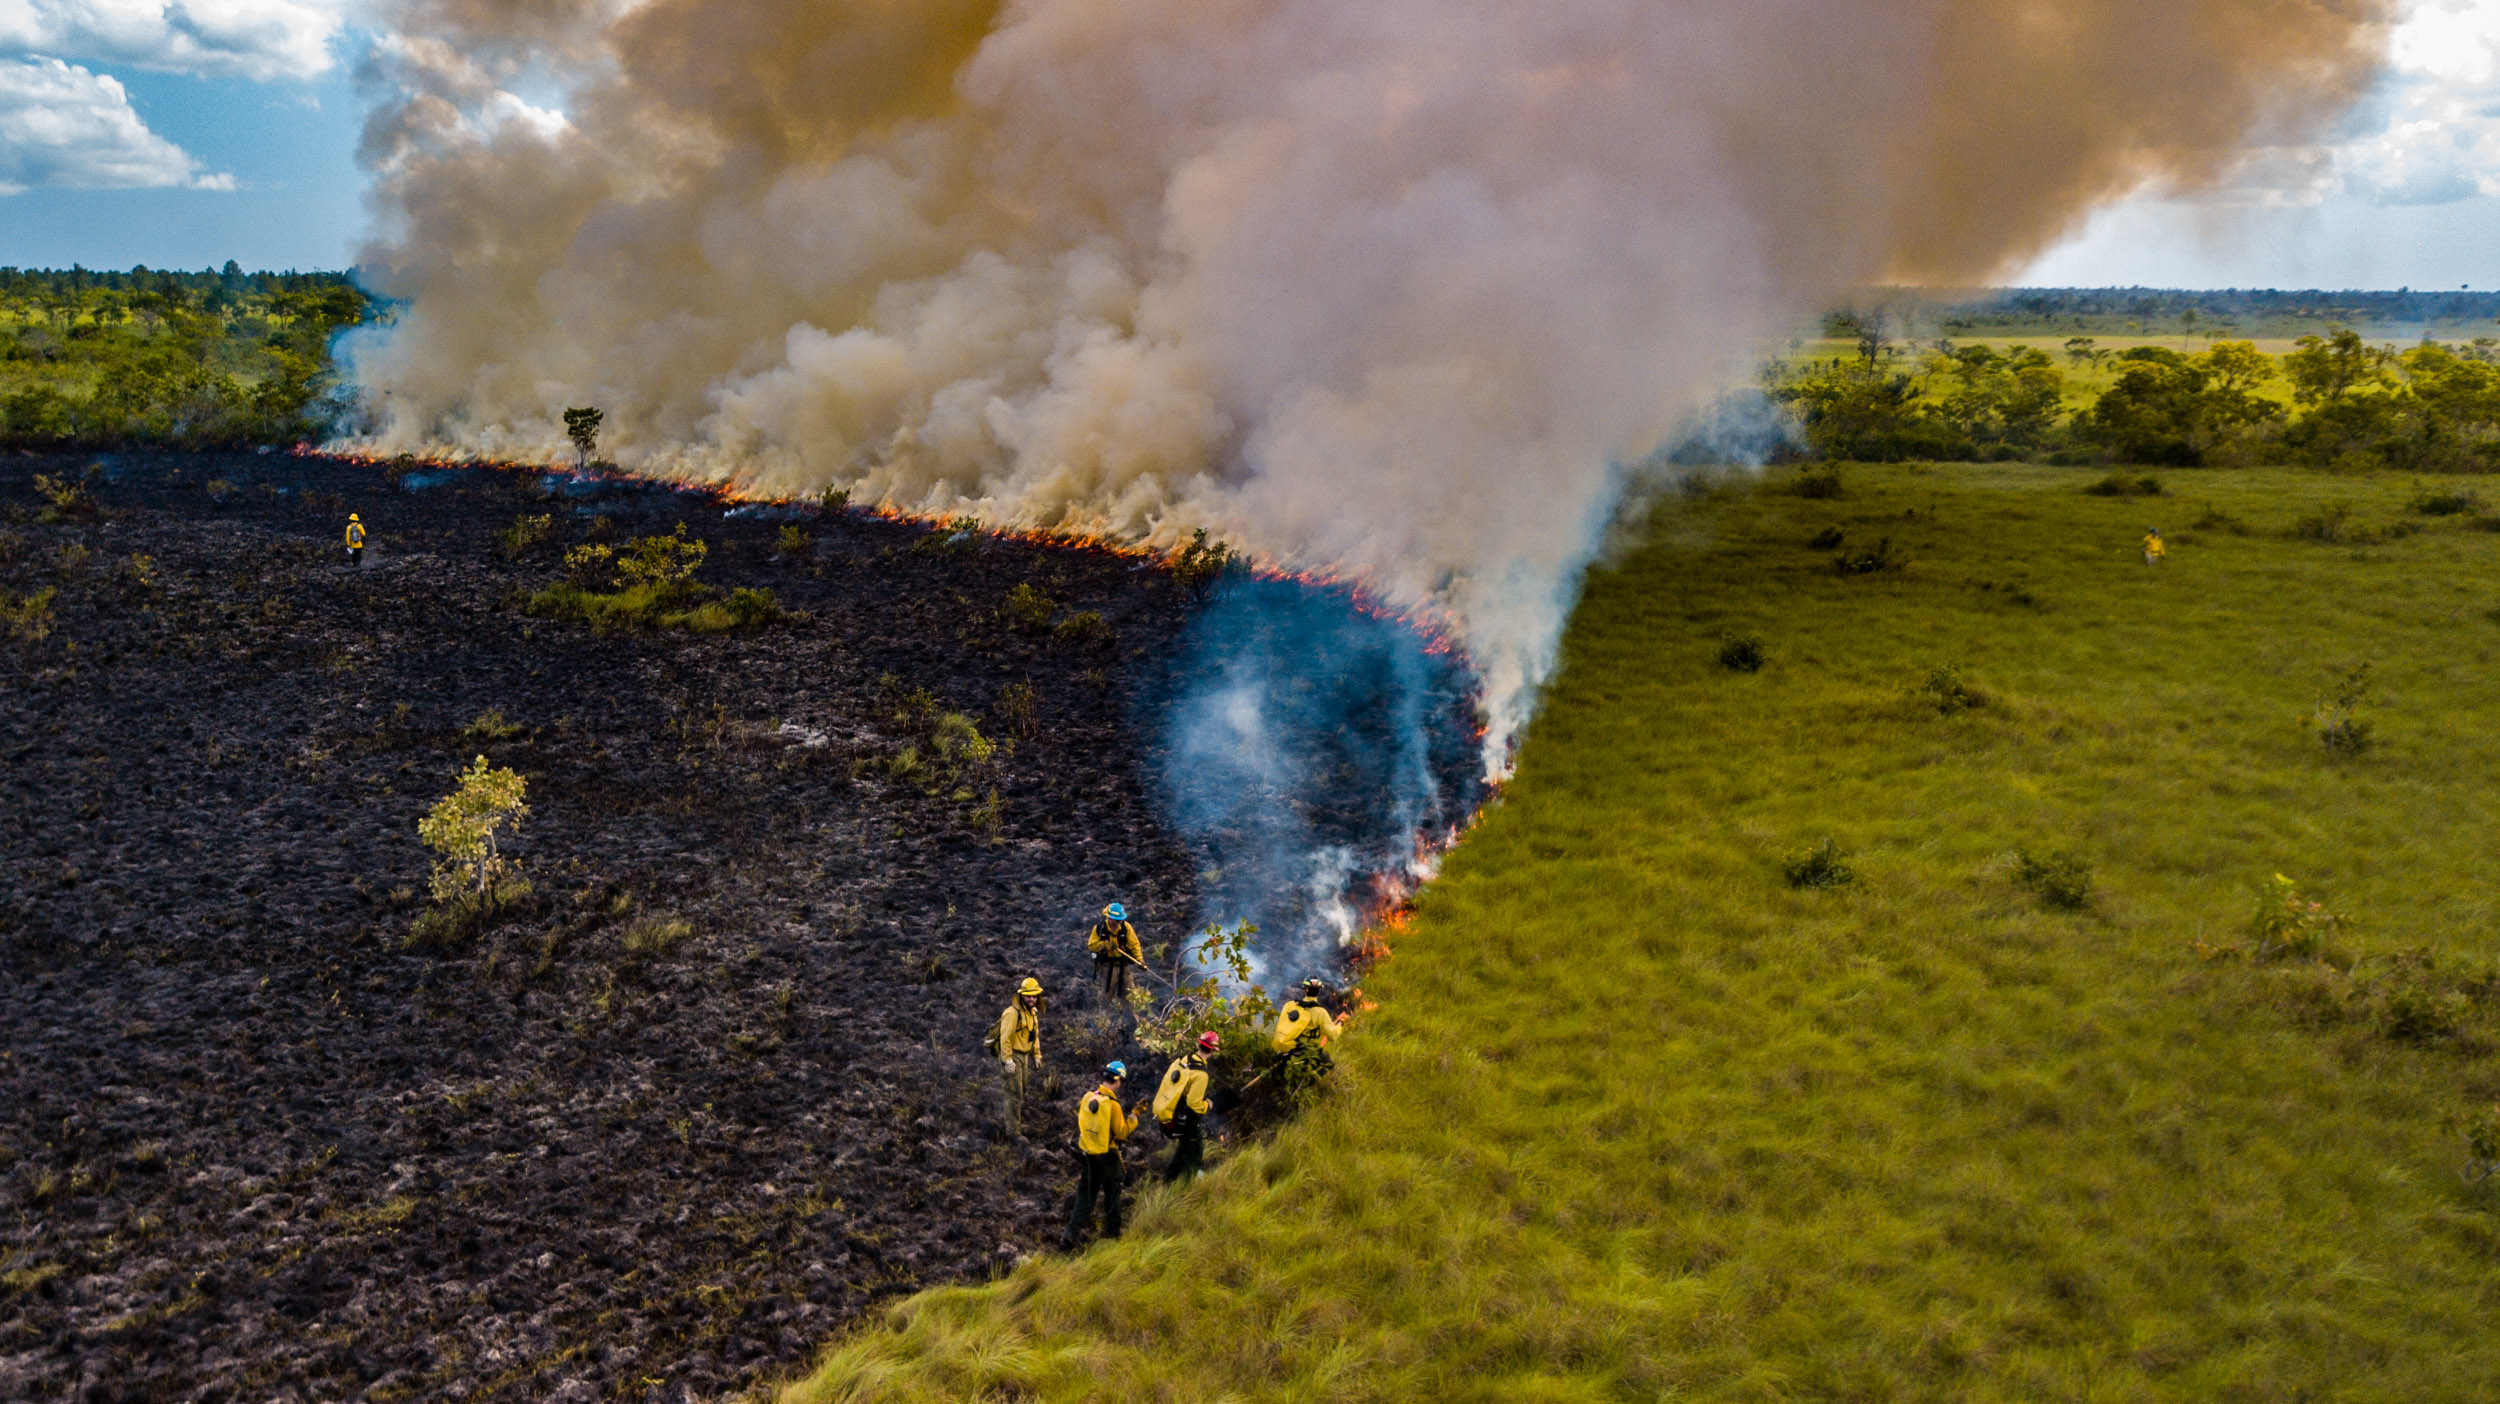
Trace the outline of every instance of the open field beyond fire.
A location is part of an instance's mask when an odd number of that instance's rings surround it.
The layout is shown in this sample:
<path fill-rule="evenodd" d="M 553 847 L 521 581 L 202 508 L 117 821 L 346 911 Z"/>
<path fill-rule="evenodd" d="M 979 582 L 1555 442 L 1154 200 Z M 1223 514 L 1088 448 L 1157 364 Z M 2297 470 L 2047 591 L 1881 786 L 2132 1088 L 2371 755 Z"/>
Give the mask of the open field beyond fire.
<path fill-rule="evenodd" d="M 2500 1098 L 2493 879 L 2500 753 L 2500 543 L 2455 484 L 2265 472 L 2169 474 L 2161 497 L 2090 496 L 2098 469 L 1846 468 L 1840 498 L 1801 497 L 1791 476 L 1662 500 L 1642 544 L 1595 573 L 1515 782 L 1454 855 L 1365 987 L 1381 1005 L 1346 1043 L 1330 1101 L 1184 1195 L 1155 1194 L 1125 1242 L 913 1299 L 844 1341 L 787 1400 L 2488 1399 L 2500 1392 L 2500 1193 L 2469 1178 L 2467 1122 Z M 2251 916 L 2280 873 L 2302 891 L 2264 943 Z M 1729 635 L 1760 640 L 1759 672 L 1721 666 Z M 2330 749 L 2321 725 L 2365 721 L 2367 746 Z M 2365 661 L 2349 714 L 2316 710 Z M 2166 563 L 2139 561 L 2145 527 L 2169 531 Z"/>

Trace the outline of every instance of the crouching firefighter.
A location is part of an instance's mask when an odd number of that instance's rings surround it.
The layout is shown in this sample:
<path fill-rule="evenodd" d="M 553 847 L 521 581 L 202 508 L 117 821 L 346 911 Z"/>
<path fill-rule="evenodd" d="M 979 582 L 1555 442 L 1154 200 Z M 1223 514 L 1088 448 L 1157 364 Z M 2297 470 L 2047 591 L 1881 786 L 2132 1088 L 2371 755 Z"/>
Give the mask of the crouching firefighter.
<path fill-rule="evenodd" d="M 1038 1088 L 1041 1064 L 1039 1036 L 1042 988 L 1038 980 L 1027 976 L 983 1042 L 1000 1061 L 1004 1104 L 1003 1126 L 1009 1137 L 1024 1138 L 1026 1108 Z"/>
<path fill-rule="evenodd" d="M 1300 996 L 1282 1007 L 1272 1045 L 1282 1057 L 1276 1067 L 1282 1071 L 1282 1085 L 1288 1089 L 1313 1087 L 1333 1070 L 1333 1061 L 1326 1046 L 1343 1033 L 1344 1020 L 1330 1013 L 1323 1001 L 1328 987 L 1319 979 L 1305 980 Z"/>
<path fill-rule="evenodd" d="M 1087 932 L 1087 948 L 1092 956 L 1103 993 L 1114 1001 L 1125 1002 L 1131 982 L 1131 970 L 1143 967 L 1142 944 L 1134 926 L 1127 920 L 1124 905 L 1114 901 L 1103 910 L 1102 918 Z"/>
<path fill-rule="evenodd" d="M 1166 1183 L 1203 1174 L 1204 1144 L 1203 1118 L 1210 1110 L 1208 1060 L 1219 1048 L 1219 1036 L 1210 1030 L 1201 1034 L 1193 1051 L 1172 1061 L 1154 1095 L 1152 1106 L 1157 1122 L 1175 1142 L 1175 1150 L 1161 1177 Z"/>
<path fill-rule="evenodd" d="M 1082 1162 L 1073 1209 L 1062 1243 L 1073 1251 L 1083 1231 L 1092 1223 L 1097 1199 L 1102 1200 L 1103 1236 L 1115 1240 L 1122 1232 L 1123 1174 L 1119 1146 L 1134 1131 L 1138 1120 L 1117 1100 L 1126 1065 L 1115 1060 L 1107 1065 L 1103 1082 L 1081 1101 L 1078 1112 L 1078 1146 Z"/>

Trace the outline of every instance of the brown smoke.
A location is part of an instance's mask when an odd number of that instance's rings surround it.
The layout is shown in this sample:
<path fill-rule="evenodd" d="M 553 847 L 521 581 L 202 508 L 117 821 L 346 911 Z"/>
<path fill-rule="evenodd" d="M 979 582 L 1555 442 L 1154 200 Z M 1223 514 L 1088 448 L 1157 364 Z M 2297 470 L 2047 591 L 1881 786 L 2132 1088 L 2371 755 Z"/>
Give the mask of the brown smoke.
<path fill-rule="evenodd" d="M 382 229 L 366 258 L 404 313 L 353 351 L 383 445 L 556 459 L 567 404 L 607 410 L 611 451 L 630 468 L 790 492 L 845 485 L 857 500 L 1154 540 L 1203 524 L 1285 562 L 1362 573 L 1399 600 L 1447 609 L 1463 628 L 1497 703 L 1496 746 L 1548 670 L 1562 615 L 1618 476 L 1727 376 L 1731 355 L 1780 322 L 1878 278 L 1980 281 L 2056 240 L 2097 203 L 2153 179 L 2192 185 L 2224 174 L 2250 144 L 2295 139 L 2341 110 L 2373 73 L 2392 0 L 824 0 L 413 0 L 375 72 L 397 95 L 367 130 Z M 561 92 L 561 125 L 511 94 Z"/>

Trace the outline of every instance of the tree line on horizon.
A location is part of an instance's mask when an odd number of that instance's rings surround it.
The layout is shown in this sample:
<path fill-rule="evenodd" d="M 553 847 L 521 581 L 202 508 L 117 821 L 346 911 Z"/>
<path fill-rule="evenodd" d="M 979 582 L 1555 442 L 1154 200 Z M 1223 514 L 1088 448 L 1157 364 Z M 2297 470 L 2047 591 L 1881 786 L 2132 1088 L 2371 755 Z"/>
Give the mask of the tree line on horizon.
<path fill-rule="evenodd" d="M 2081 405 L 2070 405 L 2068 372 L 2048 350 L 1939 340 L 1911 355 L 1843 317 L 1825 330 L 1858 330 L 1857 354 L 1766 365 L 1762 391 L 1793 414 L 1810 457 L 1842 461 L 1985 460 L 2103 461 L 2177 467 L 2279 464 L 2342 470 L 2489 471 L 2500 466 L 2500 341 L 2483 337 L 2460 345 L 2428 340 L 2406 349 L 2372 344 L 2347 326 L 2300 337 L 2288 353 L 2270 356 L 2250 341 L 2216 341 L 2198 354 L 2147 344 L 2111 351 L 2089 337 L 2071 337 L 2062 348 L 2070 366 L 2114 373 L 2114 379 Z"/>
<path fill-rule="evenodd" d="M 226 447 L 327 438 L 338 413 L 332 343 L 338 332 L 373 318 L 379 306 L 346 273 L 246 273 L 230 260 L 223 269 L 192 273 L 133 268 L 129 272 L 0 268 L 0 446 L 36 449 L 78 447 Z"/>

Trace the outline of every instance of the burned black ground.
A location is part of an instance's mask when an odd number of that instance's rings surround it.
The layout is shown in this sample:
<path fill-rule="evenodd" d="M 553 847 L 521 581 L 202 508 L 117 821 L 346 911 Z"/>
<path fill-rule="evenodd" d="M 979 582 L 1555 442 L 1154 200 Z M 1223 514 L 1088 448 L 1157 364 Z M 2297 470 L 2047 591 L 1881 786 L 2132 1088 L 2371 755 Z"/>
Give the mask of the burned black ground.
<path fill-rule="evenodd" d="M 800 1363 L 832 1326 L 888 1293 L 978 1276 L 1054 1238 L 1070 1172 L 1055 1130 L 1022 1144 L 995 1132 L 993 1077 L 978 1040 L 1015 977 L 1037 972 L 1053 991 L 1050 1056 L 1066 1102 L 1086 1070 L 1125 1047 L 1125 1025 L 1089 1003 L 1078 931 L 1107 897 L 1126 899 L 1152 942 L 1180 936 L 1196 911 L 1192 860 L 1157 823 L 1130 698 L 1186 623 L 1191 597 L 1161 572 L 1109 554 L 943 534 L 857 515 L 732 516 L 707 494 L 269 455 L 116 455 L 84 480 L 94 501 L 48 511 L 33 475 L 82 473 L 89 458 L 0 463 L 0 585 L 13 601 L 53 588 L 47 637 L 0 639 L 0 1395 L 13 1399 L 672 1398 L 728 1392 Z M 771 588 L 805 619 L 747 633 L 600 635 L 519 612 L 568 542 L 683 523 L 711 546 L 704 581 Z M 415 821 L 478 753 L 527 776 L 531 811 L 518 848 L 536 896 L 503 927 L 445 950 L 407 944 L 430 866 Z M 891 759 L 915 738 L 915 691 L 1014 746 L 989 774 L 895 779 Z M 1022 583 L 1106 629 L 1011 629 L 999 608 Z M 495 533 L 543 512 L 556 537 L 514 560 Z M 374 533 L 361 570 L 344 564 L 339 531 L 353 509 Z"/>

